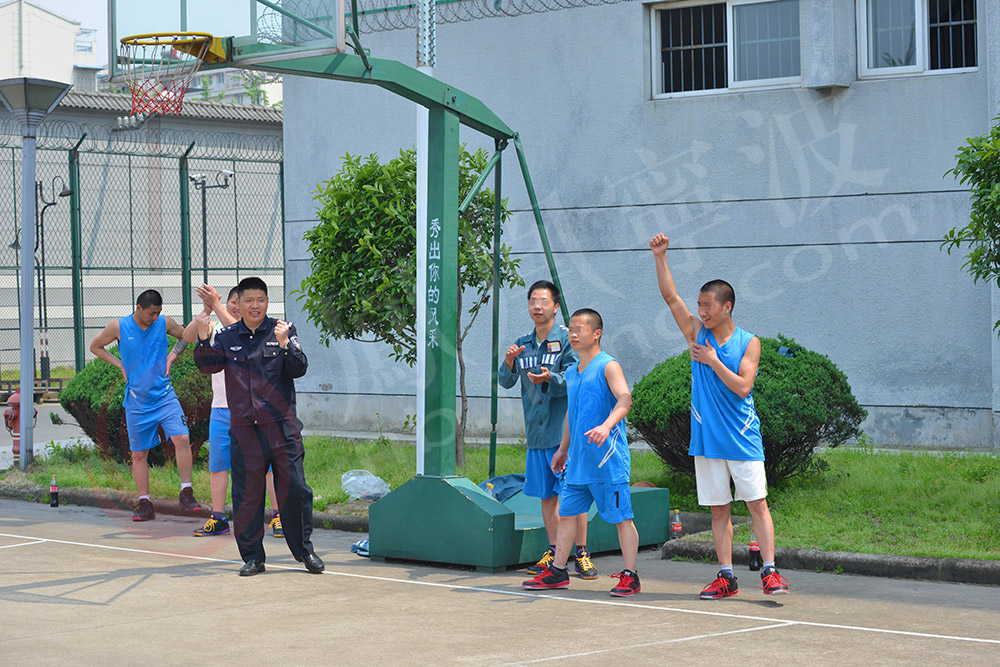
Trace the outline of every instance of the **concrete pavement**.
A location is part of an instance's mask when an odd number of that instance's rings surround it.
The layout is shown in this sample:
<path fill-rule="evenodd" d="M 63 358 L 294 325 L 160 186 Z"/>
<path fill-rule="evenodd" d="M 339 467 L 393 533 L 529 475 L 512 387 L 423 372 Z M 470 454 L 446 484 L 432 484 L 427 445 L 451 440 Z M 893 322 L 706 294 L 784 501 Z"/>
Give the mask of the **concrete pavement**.
<path fill-rule="evenodd" d="M 327 562 L 327 573 L 312 576 L 292 559 L 282 541 L 267 537 L 268 571 L 253 578 L 237 577 L 238 557 L 232 537 L 192 538 L 198 519 L 163 516 L 146 523 L 134 523 L 126 510 L 66 506 L 57 508 L 21 501 L 0 500 L 0 613 L 5 621 L 0 632 L 0 654 L 5 664 L 125 663 L 198 664 L 270 663 L 365 664 L 525 664 L 536 662 L 594 665 L 624 662 L 653 662 L 739 664 L 764 661 L 785 664 L 989 664 L 1000 655 L 1000 592 L 992 587 L 788 571 L 793 594 L 771 599 L 756 590 L 757 574 L 738 567 L 741 596 L 721 601 L 699 601 L 698 590 L 715 576 L 713 564 L 664 561 L 656 549 L 639 553 L 643 593 L 625 601 L 608 596 L 614 580 L 573 581 L 571 588 L 552 592 L 524 591 L 520 572 L 489 573 L 400 562 L 377 563 L 350 553 L 349 547 L 359 534 L 319 530 L 313 535 L 317 553 Z M 603 575 L 621 568 L 620 555 L 595 559 Z"/>

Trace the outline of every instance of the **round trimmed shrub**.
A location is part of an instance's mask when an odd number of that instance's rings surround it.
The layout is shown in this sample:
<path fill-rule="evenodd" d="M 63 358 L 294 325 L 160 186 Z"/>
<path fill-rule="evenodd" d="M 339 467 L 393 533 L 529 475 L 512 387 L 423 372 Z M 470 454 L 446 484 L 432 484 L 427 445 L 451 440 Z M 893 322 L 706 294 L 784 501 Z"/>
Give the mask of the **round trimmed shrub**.
<path fill-rule="evenodd" d="M 857 402 L 844 375 L 828 357 L 806 349 L 779 334 L 777 339 L 761 337 L 761 358 L 753 392 L 755 406 L 760 419 L 767 477 L 771 483 L 808 471 L 817 463 L 812 454 L 819 444 L 833 447 L 861 436 L 858 426 L 868 414 Z M 672 469 L 694 474 L 693 457 L 689 456 L 691 399 L 691 359 L 688 351 L 663 361 L 633 387 L 633 407 L 628 420 L 650 446 Z M 792 352 L 794 357 L 778 351 L 783 347 Z"/>
<path fill-rule="evenodd" d="M 123 403 L 126 384 L 119 369 L 99 359 L 93 359 L 67 384 L 59 396 L 60 404 L 73 416 L 84 431 L 96 444 L 101 457 L 130 465 L 131 459 Z M 199 373 L 189 352 L 176 360 L 171 368 L 172 383 L 186 417 L 189 431 L 193 458 L 197 459 L 202 445 L 207 439 L 212 397 L 210 376 Z M 160 465 L 175 459 L 174 446 L 159 429 L 160 446 L 149 450 L 149 465 Z M 108 350 L 118 358 L 118 347 L 114 346 Z M 174 339 L 169 337 L 169 346 L 173 345 Z"/>

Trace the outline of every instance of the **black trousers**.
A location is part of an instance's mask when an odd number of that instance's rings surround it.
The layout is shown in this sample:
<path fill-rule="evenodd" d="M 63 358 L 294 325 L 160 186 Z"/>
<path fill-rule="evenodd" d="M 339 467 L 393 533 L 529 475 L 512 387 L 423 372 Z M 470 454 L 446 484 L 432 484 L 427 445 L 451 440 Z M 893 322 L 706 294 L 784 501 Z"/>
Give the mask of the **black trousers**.
<path fill-rule="evenodd" d="M 264 505 L 266 493 L 266 475 L 269 464 L 273 469 L 275 488 L 285 540 L 293 556 L 302 557 L 314 551 L 311 541 L 313 490 L 306 484 L 303 466 L 304 450 L 300 433 L 302 424 L 295 417 L 291 422 L 285 421 L 263 424 L 232 424 L 230 430 L 231 448 L 232 495 L 234 510 L 234 531 L 240 554 L 245 563 L 250 560 L 266 561 L 263 540 L 265 531 L 264 518 Z"/>

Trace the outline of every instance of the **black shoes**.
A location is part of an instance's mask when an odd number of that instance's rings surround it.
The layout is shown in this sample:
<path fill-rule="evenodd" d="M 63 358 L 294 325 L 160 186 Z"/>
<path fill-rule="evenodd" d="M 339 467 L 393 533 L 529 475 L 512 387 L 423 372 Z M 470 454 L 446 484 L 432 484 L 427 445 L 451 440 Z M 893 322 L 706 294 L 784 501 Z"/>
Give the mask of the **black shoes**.
<path fill-rule="evenodd" d="M 303 562 L 307 570 L 312 573 L 317 574 L 321 573 L 325 568 L 324 562 L 314 553 L 309 553 L 303 557 L 295 556 L 295 560 L 299 562 Z"/>
<path fill-rule="evenodd" d="M 200 512 L 202 509 L 201 505 L 194 498 L 192 487 L 186 487 L 179 492 L 179 509 L 183 512 Z"/>
<path fill-rule="evenodd" d="M 239 571 L 239 576 L 252 576 L 265 571 L 265 564 L 263 561 L 253 560 L 248 560 Z"/>
<path fill-rule="evenodd" d="M 145 498 L 139 500 L 137 507 L 134 510 L 133 521 L 147 521 L 155 519 L 155 513 L 154 508 L 150 500 Z"/>

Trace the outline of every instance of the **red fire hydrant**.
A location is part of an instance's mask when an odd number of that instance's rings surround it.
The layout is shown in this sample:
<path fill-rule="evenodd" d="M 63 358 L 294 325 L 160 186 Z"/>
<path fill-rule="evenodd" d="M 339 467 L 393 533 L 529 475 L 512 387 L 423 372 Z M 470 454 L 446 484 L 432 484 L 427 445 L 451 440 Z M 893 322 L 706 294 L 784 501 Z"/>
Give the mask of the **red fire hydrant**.
<path fill-rule="evenodd" d="M 8 407 L 4 412 L 4 419 L 6 428 L 13 438 L 13 460 L 15 468 L 19 467 L 20 461 L 20 394 L 18 388 L 7 400 Z M 37 409 L 34 409 L 34 416 L 37 420 Z"/>

